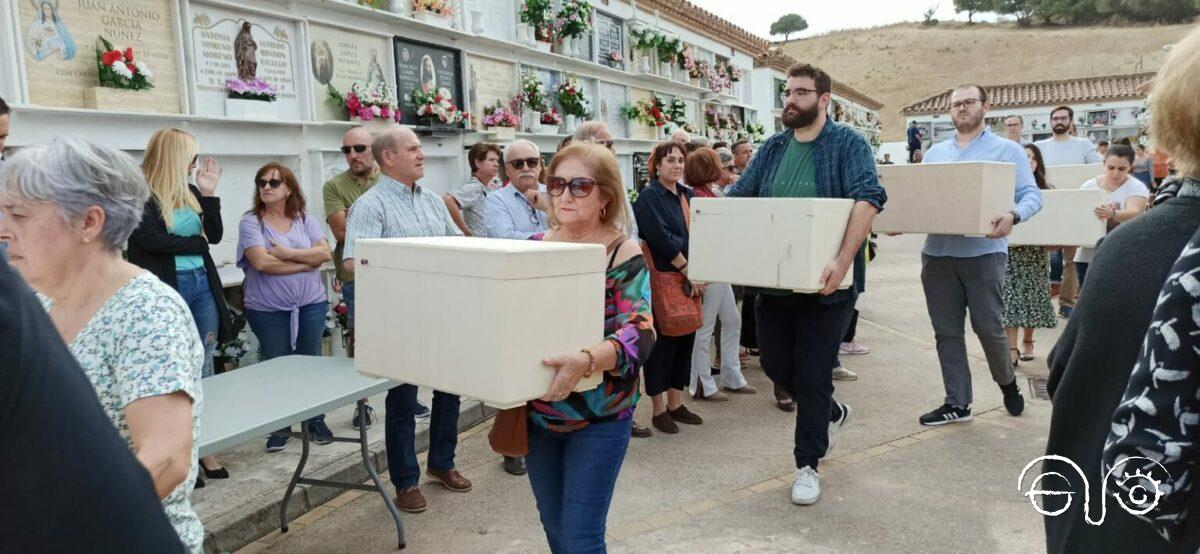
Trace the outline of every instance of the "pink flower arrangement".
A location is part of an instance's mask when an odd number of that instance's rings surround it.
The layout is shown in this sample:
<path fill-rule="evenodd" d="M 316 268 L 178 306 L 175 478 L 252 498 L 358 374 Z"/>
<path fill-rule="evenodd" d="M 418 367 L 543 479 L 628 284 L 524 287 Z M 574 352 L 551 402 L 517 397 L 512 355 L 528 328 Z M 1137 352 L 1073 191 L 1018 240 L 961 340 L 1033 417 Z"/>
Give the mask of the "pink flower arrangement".
<path fill-rule="evenodd" d="M 615 50 L 609 53 L 609 58 L 612 62 L 619 63 L 623 63 L 623 57 L 619 51 Z"/>
<path fill-rule="evenodd" d="M 556 108 L 551 108 L 542 114 L 541 121 L 542 125 L 548 125 L 557 126 L 562 124 L 562 118 Z"/>
<path fill-rule="evenodd" d="M 520 127 L 521 123 L 521 119 L 513 110 L 498 101 L 494 106 L 485 108 L 482 123 L 485 127 L 509 127 L 513 128 Z"/>
<path fill-rule="evenodd" d="M 350 118 L 356 117 L 364 121 L 370 121 L 376 119 L 387 119 L 399 123 L 402 118 L 402 112 L 394 101 L 395 95 L 395 88 L 384 83 L 380 83 L 369 87 L 358 83 L 354 83 L 349 93 L 344 97 L 332 85 L 328 85 L 329 101 L 334 104 L 343 107 Z"/>
<path fill-rule="evenodd" d="M 237 77 L 231 77 L 226 80 L 226 84 L 229 98 L 264 101 L 271 102 L 277 100 L 278 91 L 274 86 L 259 78 L 247 81 Z"/>

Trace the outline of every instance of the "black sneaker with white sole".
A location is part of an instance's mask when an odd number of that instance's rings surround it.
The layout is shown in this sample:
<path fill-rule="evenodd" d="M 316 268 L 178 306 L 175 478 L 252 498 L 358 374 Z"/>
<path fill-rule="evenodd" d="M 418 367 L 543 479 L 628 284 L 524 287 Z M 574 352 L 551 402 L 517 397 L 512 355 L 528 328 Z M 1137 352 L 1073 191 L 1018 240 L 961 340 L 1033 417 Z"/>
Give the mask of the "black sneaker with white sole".
<path fill-rule="evenodd" d="M 920 425 L 935 426 L 951 423 L 971 421 L 973 418 L 969 408 L 960 408 L 951 406 L 947 404 L 944 404 L 937 409 L 923 415 L 919 419 Z"/>
<path fill-rule="evenodd" d="M 828 430 L 828 442 L 827 453 L 832 450 L 837 441 L 837 437 L 840 431 L 845 427 L 851 416 L 851 406 L 844 404 L 834 402 L 835 410 L 840 410 L 840 414 L 835 417 L 831 417 Z"/>

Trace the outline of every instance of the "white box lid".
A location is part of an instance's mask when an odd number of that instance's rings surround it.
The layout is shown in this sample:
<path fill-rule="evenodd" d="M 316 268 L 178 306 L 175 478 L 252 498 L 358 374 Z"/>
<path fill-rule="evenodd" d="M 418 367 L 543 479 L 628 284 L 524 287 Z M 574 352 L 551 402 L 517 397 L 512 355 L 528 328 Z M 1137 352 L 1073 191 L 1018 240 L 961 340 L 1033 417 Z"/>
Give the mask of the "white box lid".
<path fill-rule="evenodd" d="M 853 200 L 834 198 L 696 198 L 691 205 L 693 214 L 705 214 L 720 215 L 745 214 L 811 216 L 819 211 L 823 213 L 833 210 L 838 212 L 853 204 Z"/>
<path fill-rule="evenodd" d="M 563 276 L 605 272 L 606 266 L 605 249 L 602 245 L 530 240 L 517 240 L 468 237 L 425 237 L 414 238 L 363 239 L 356 242 L 357 264 L 371 268 L 399 270 L 438 274 L 449 274 L 500 280 Z"/>

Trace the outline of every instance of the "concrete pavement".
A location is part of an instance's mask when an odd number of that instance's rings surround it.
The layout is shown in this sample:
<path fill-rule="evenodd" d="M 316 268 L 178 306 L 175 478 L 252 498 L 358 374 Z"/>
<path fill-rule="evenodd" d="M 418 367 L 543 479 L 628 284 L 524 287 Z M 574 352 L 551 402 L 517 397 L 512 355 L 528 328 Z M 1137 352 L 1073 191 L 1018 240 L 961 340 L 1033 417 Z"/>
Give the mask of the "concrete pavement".
<path fill-rule="evenodd" d="M 1016 489 L 1016 478 L 1024 465 L 1044 452 L 1050 403 L 1034 400 L 1021 377 L 1028 405 L 1026 414 L 1015 419 L 1003 411 L 999 390 L 991 381 L 976 340 L 968 339 L 976 391 L 975 422 L 929 429 L 917 424 L 918 415 L 941 404 L 944 395 L 919 280 L 920 235 L 882 239 L 879 258 L 868 270 L 868 293 L 860 300 L 859 340 L 874 350 L 869 355 L 843 358 L 843 364 L 861 375 L 857 382 L 837 382 L 837 399 L 854 406 L 854 418 L 821 466 L 823 496 L 816 506 L 800 507 L 789 504 L 793 416 L 774 408 L 769 383 L 754 359 L 745 374 L 761 393 L 754 396 L 733 395 L 731 402 L 689 402 L 689 408 L 706 418 L 703 426 L 684 426 L 680 435 L 632 439 L 607 522 L 611 552 L 991 552 L 1038 551 L 1044 548 L 1041 517 Z M 405 515 L 408 549 L 415 552 L 547 552 L 527 479 L 506 475 L 486 443 L 487 422 L 462 434 L 457 466 L 475 485 L 470 493 L 453 493 L 429 482 L 422 486 L 431 507 L 423 514 Z M 289 534 L 272 533 L 243 549 L 247 552 L 385 552 L 395 550 L 394 529 L 378 495 L 351 492 L 337 497 L 295 521 Z M 1055 331 L 1039 331 L 1037 360 L 1022 364 L 1022 372 L 1043 377 L 1045 357 L 1063 324 Z M 637 413 L 638 422 L 649 424 L 648 401 Z"/>

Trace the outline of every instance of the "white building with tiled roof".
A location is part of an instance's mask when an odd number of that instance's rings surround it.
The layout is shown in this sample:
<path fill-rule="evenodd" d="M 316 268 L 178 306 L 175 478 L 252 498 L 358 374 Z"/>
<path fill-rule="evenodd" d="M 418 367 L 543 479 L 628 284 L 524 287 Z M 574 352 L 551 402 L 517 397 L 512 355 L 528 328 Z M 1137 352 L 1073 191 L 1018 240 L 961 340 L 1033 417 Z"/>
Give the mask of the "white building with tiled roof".
<path fill-rule="evenodd" d="M 1050 112 L 1055 106 L 1068 105 L 1075 111 L 1075 123 L 1078 136 L 1085 136 L 1096 142 L 1103 140 L 1114 141 L 1126 138 L 1136 139 L 1139 134 L 1138 116 L 1146 111 L 1147 85 L 1153 77 L 1153 73 L 1130 74 L 1022 83 L 990 85 L 985 84 L 991 105 L 987 120 L 994 132 L 1004 134 L 1003 119 L 1014 115 L 1022 117 L 1024 124 L 1024 140 L 1037 140 L 1051 136 Z M 905 107 L 901 112 L 906 118 L 906 126 L 914 121 L 925 131 L 926 146 L 953 137 L 954 129 L 949 116 L 951 89 L 940 93 Z"/>

